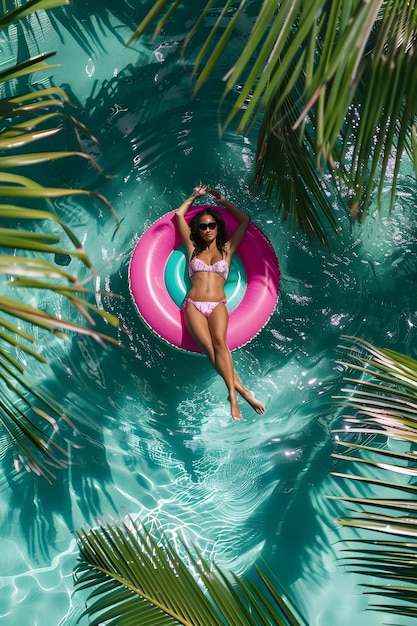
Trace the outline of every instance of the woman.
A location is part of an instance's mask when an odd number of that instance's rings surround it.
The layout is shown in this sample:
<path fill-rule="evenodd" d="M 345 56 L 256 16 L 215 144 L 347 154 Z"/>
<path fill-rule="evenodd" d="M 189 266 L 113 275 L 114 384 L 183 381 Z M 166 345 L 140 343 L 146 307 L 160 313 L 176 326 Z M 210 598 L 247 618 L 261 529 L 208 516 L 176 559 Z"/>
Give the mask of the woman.
<path fill-rule="evenodd" d="M 256 399 L 253 393 L 242 384 L 233 366 L 231 354 L 226 342 L 226 336 L 229 316 L 226 304 L 224 284 L 227 277 L 232 257 L 243 238 L 250 223 L 250 217 L 229 201 L 217 190 L 209 189 L 207 185 L 201 185 L 194 189 L 192 194 L 183 202 L 176 212 L 177 224 L 188 253 L 189 271 L 192 286 L 184 301 L 182 309 L 184 314 L 186 328 L 224 380 L 227 387 L 232 419 L 238 420 L 242 417 L 237 398 L 237 391 L 261 416 L 265 411 L 264 405 Z M 219 212 L 214 209 L 203 209 L 193 217 L 189 226 L 184 216 L 197 198 L 208 193 L 212 194 L 216 203 L 222 205 L 236 217 L 239 224 L 231 238 L 227 241 L 224 221 Z"/>

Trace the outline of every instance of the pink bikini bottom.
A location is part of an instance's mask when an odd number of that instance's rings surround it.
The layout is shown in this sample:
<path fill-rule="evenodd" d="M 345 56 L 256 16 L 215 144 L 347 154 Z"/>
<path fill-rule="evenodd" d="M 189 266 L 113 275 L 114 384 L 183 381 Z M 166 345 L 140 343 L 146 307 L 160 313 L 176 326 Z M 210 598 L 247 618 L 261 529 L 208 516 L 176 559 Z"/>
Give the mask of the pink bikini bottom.
<path fill-rule="evenodd" d="M 186 297 L 180 311 L 184 311 L 188 303 L 193 304 L 196 309 L 203 315 L 208 318 L 217 306 L 217 305 L 221 303 L 226 305 L 227 302 L 225 298 L 220 301 L 207 301 L 209 302 L 201 301 L 195 301 L 188 297 Z"/>

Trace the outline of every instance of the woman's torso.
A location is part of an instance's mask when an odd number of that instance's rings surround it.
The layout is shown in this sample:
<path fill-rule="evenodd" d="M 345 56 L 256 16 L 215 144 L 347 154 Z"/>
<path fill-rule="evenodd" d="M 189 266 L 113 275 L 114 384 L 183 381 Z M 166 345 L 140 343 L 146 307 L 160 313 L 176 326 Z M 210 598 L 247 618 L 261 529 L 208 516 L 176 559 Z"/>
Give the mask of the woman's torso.
<path fill-rule="evenodd" d="M 189 271 L 192 287 L 187 295 L 194 300 L 199 301 L 219 301 L 225 298 L 224 286 L 229 270 L 229 261 L 227 252 L 223 250 L 223 255 L 217 248 L 215 252 L 203 252 L 196 256 L 192 256 L 189 262 Z"/>

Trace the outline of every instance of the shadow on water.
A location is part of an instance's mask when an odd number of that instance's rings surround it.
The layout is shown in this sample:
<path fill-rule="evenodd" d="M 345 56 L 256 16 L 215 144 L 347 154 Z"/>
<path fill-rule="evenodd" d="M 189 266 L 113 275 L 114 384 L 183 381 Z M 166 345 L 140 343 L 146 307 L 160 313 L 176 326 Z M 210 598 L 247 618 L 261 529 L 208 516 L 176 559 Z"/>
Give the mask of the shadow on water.
<path fill-rule="evenodd" d="M 98 50 L 106 54 L 108 50 L 103 34 L 110 32 L 119 42 L 123 47 L 126 43 L 125 37 L 119 33 L 121 24 L 132 30 L 143 18 L 147 11 L 146 5 L 142 3 L 124 1 L 116 3 L 112 0 L 88 0 L 81 5 L 74 3 L 70 10 L 59 7 L 46 13 L 45 18 L 46 24 L 54 30 L 61 43 L 65 42 L 66 36 L 70 36 L 73 41 L 77 43 L 86 54 L 94 54 Z M 28 20 L 24 25 L 30 35 L 35 38 L 40 36 L 36 29 L 47 30 L 45 26 L 37 22 L 35 25 Z"/>
<path fill-rule="evenodd" d="M 306 568 L 312 565 L 311 560 L 316 558 L 311 547 L 327 539 L 318 521 L 317 512 L 310 498 L 311 489 L 321 484 L 332 466 L 330 456 L 333 446 L 329 431 L 329 424 L 318 421 L 311 422 L 303 432 L 283 439 L 273 446 L 274 450 L 271 456 L 275 467 L 267 478 L 266 483 L 278 482 L 263 510 L 259 512 L 264 530 L 264 544 L 260 558 L 271 567 L 285 587 L 301 578 Z"/>

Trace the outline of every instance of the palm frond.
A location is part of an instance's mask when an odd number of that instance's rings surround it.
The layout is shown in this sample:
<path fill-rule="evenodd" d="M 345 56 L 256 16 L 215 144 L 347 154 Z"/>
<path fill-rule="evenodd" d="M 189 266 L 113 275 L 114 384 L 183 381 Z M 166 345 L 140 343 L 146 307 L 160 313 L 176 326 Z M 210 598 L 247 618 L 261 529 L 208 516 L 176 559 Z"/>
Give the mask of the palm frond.
<path fill-rule="evenodd" d="M 31 381 L 21 375 L 17 375 L 13 367 L 7 368 L 3 360 L 0 372 L 0 413 L 3 433 L 7 433 L 9 440 L 9 446 L 2 440 L 2 458 L 7 453 L 8 457 L 13 459 L 14 468 L 18 474 L 22 468 L 44 478 L 50 483 L 56 476 L 56 471 L 66 467 L 69 461 L 69 448 L 74 446 L 60 435 L 59 422 L 67 421 L 75 431 L 74 426 L 67 416 L 64 409 L 55 400 L 51 399 Z"/>
<path fill-rule="evenodd" d="M 289 109 L 286 116 L 280 119 L 276 119 L 276 111 L 272 102 L 265 112 L 258 136 L 257 157 L 251 188 L 257 192 L 263 189 L 268 203 L 275 197 L 277 207 L 282 207 L 282 221 L 290 220 L 294 224 L 301 227 L 310 240 L 317 238 L 323 243 L 327 245 L 329 225 L 334 233 L 337 229 L 337 222 L 329 198 L 335 195 L 336 190 L 320 175 L 316 167 L 311 137 L 306 133 L 301 142 L 292 127 L 292 113 Z"/>
<path fill-rule="evenodd" d="M 0 18 L 0 28 L 5 28 L 17 22 L 17 21 L 30 15 L 37 11 L 43 10 L 47 10 L 70 4 L 72 0 L 28 0 L 20 5 L 16 6 L 13 10 L 5 12 Z"/>
<path fill-rule="evenodd" d="M 300 626 L 306 624 L 283 594 L 279 594 L 272 581 L 264 572 L 259 575 L 260 588 L 250 582 L 232 575 L 228 576 L 213 564 L 208 562 L 198 550 L 192 550 L 181 542 L 182 556 L 163 534 L 158 540 L 138 522 L 128 516 L 119 522 L 102 522 L 96 527 L 77 532 L 80 561 L 74 574 L 76 591 L 88 590 L 90 593 L 84 615 L 88 615 L 92 626 L 105 622 L 112 626 L 133 626 L 139 623 L 150 623 L 160 626 L 179 624 L 186 626 L 220 626 L 226 624 L 233 626 L 285 626 Z"/>
<path fill-rule="evenodd" d="M 417 360 L 389 349 L 380 349 L 361 339 L 346 337 L 341 349 L 349 356 L 341 364 L 359 374 L 359 379 L 352 376 L 344 378 L 350 386 L 343 389 L 344 395 L 336 398 L 354 412 L 345 416 L 346 427 L 336 433 L 338 445 L 347 452 L 335 452 L 333 456 L 346 467 L 353 467 L 351 472 L 334 471 L 333 475 L 346 485 L 361 484 L 362 496 L 339 496 L 332 498 L 355 508 L 353 513 L 338 520 L 340 525 L 360 530 L 359 538 L 350 542 L 344 562 L 351 571 L 373 579 L 373 583 L 363 585 L 367 593 L 390 600 L 389 605 L 374 601 L 371 607 L 395 615 L 417 616 L 417 514 L 415 478 L 417 474 Z"/>
<path fill-rule="evenodd" d="M 323 212 L 321 200 L 315 208 L 323 215 L 311 221 L 306 202 L 300 202 L 296 185 L 290 176 L 286 182 L 269 163 L 280 160 L 290 161 L 294 145 L 299 145 L 297 161 L 301 170 L 311 169 L 308 146 L 310 139 L 317 170 L 314 176 L 301 178 L 309 197 L 325 196 L 316 181 L 323 174 L 334 176 L 352 217 L 365 217 L 375 189 L 380 206 L 387 176 L 391 177 L 390 209 L 394 203 L 400 164 L 405 149 L 416 161 L 414 123 L 417 107 L 414 52 L 417 33 L 417 6 L 400 0 L 368 2 L 316 0 L 306 3 L 299 0 L 283 0 L 277 3 L 263 0 L 246 45 L 224 76 L 225 86 L 224 95 L 237 93 L 224 122 L 225 127 L 238 116 L 238 132 L 245 132 L 262 118 L 262 124 L 256 159 L 255 186 L 266 188 L 268 197 L 275 191 L 278 205 L 284 203 L 284 215 L 289 214 L 309 235 L 314 234 L 323 239 L 322 220 L 329 221 L 330 206 Z M 197 76 L 195 91 L 200 89 L 217 68 L 246 5 L 244 1 L 237 6 L 232 1 L 214 2 L 210 0 L 198 14 L 184 41 L 184 47 L 200 32 L 215 5 L 220 5 L 219 18 L 199 45 L 198 53 L 193 62 Z M 140 23 L 129 43 L 147 31 L 156 19 L 161 18 L 155 30 L 156 36 L 180 3 L 170 0 L 158 0 Z M 301 219 L 296 212 L 308 214 Z"/>
<path fill-rule="evenodd" d="M 71 4 L 71 0 L 26 0 L 28 1 L 21 4 L 15 7 L 12 11 L 6 11 L 4 4 L 1 12 L 4 14 L 0 16 L 0 28 L 5 28 L 28 16 L 37 11 L 45 11 L 66 5 L 67 4 Z"/>
<path fill-rule="evenodd" d="M 90 156 L 81 151 L 60 150 L 35 152 L 32 145 L 56 136 L 71 124 L 78 141 L 80 132 L 95 140 L 86 127 L 62 109 L 73 104 L 61 88 L 52 87 L 19 94 L 20 79 L 30 74 L 53 68 L 46 61 L 56 53 L 51 52 L 26 59 L 0 71 L 0 93 L 9 95 L 0 99 L 0 148 L 2 152 L 0 159 L 0 217 L 2 221 L 0 232 L 0 274 L 6 277 L 0 297 L 0 420 L 2 429 L 9 437 L 12 458 L 17 470 L 24 467 L 51 480 L 55 469 L 65 466 L 68 460 L 68 442 L 60 435 L 59 424 L 63 420 L 71 424 L 63 408 L 25 377 L 25 355 L 41 362 L 46 362 L 42 345 L 44 333 L 35 341 L 34 327 L 64 339 L 68 333 L 84 333 L 104 346 L 108 343 L 118 344 L 118 340 L 96 329 L 96 320 L 103 320 L 111 326 L 117 326 L 118 319 L 94 304 L 94 292 L 79 281 L 77 277 L 47 259 L 59 254 L 77 258 L 94 275 L 92 264 L 78 237 L 55 213 L 53 201 L 71 194 L 95 198 L 115 215 L 113 209 L 105 198 L 93 191 L 45 186 L 32 178 L 18 173 L 19 169 L 69 158 L 84 158 L 101 173 L 100 168 Z M 39 290 L 48 290 L 71 303 L 73 310 L 70 318 L 66 319 L 26 303 L 22 289 L 34 294 Z M 0 28 L 4 28 L 38 10 L 44 10 L 68 4 L 67 0 L 29 0 L 7 13 L 4 8 L 0 21 Z M 70 244 L 62 243 L 65 238 Z"/>

